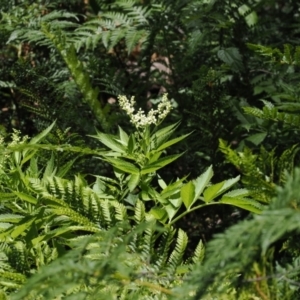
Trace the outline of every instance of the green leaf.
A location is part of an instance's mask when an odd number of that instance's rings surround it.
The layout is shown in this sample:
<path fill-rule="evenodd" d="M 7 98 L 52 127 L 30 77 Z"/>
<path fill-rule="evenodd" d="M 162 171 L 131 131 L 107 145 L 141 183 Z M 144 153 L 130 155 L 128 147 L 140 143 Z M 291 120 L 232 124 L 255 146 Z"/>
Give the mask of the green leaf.
<path fill-rule="evenodd" d="M 250 195 L 251 192 L 248 190 L 244 188 L 242 189 L 236 189 L 229 192 L 224 195 L 223 197 L 227 196 L 228 197 L 244 197 Z"/>
<path fill-rule="evenodd" d="M 204 201 L 207 203 L 211 202 L 214 198 L 216 198 L 219 193 L 219 192 L 222 188 L 224 184 L 224 182 L 220 182 L 220 183 L 215 184 L 209 187 L 205 190 L 203 194 L 204 196 Z"/>
<path fill-rule="evenodd" d="M 143 133 L 143 139 L 141 143 L 142 147 L 142 148 L 144 151 L 145 154 L 147 152 L 151 150 L 149 148 L 150 140 L 150 130 L 149 126 L 146 126 Z"/>
<path fill-rule="evenodd" d="M 148 153 L 147 156 L 148 157 L 150 156 L 148 163 L 151 164 L 157 161 L 160 157 L 163 152 L 161 151 L 159 152 L 155 152 L 153 155 L 153 152 Z"/>
<path fill-rule="evenodd" d="M 181 208 L 180 207 L 182 203 L 182 199 L 178 194 L 178 198 L 171 198 L 167 199 L 169 200 L 169 203 L 171 203 L 173 207 L 177 208 Z"/>
<path fill-rule="evenodd" d="M 218 183 L 207 188 L 204 192 L 204 198 L 205 202 L 209 202 L 211 201 L 226 191 L 239 181 L 240 177 L 241 176 L 237 176 L 237 177 Z"/>
<path fill-rule="evenodd" d="M 197 200 L 202 193 L 205 188 L 209 183 L 214 174 L 213 171 L 212 166 L 210 166 L 206 171 L 193 181 L 193 182 L 195 186 L 195 197 L 194 202 Z"/>
<path fill-rule="evenodd" d="M 123 145 L 127 145 L 129 140 L 129 137 L 125 131 L 119 126 L 118 125 L 119 131 L 120 140 L 121 140 Z"/>
<path fill-rule="evenodd" d="M 25 153 L 29 152 L 27 150 L 26 148 L 23 152 L 23 158 L 20 164 L 21 165 L 23 165 L 24 164 L 34 156 L 35 156 L 35 155 L 37 151 L 33 151 L 27 155 L 25 157 Z"/>
<path fill-rule="evenodd" d="M 175 138 L 163 144 L 157 149 L 155 150 L 159 151 L 163 150 L 171 146 L 172 145 L 177 143 L 189 136 L 192 133 L 188 133 L 190 134 L 187 134 L 177 138 Z"/>
<path fill-rule="evenodd" d="M 23 220 L 24 216 L 15 214 L 1 214 L 0 217 L 0 222 L 3 223 L 8 223 L 6 222 L 13 223 L 19 223 L 22 218 Z"/>
<path fill-rule="evenodd" d="M 53 123 L 39 134 L 32 138 L 29 142 L 29 144 L 35 144 L 39 142 L 41 140 L 48 135 L 48 134 L 53 128 L 56 122 L 54 121 Z"/>
<path fill-rule="evenodd" d="M 263 206 L 258 202 L 254 200 L 240 197 L 231 197 L 223 196 L 219 202 L 220 203 L 232 205 L 246 210 L 251 212 L 259 214 L 262 212 Z"/>
<path fill-rule="evenodd" d="M 167 205 L 168 203 L 168 201 L 160 195 L 161 194 L 157 192 L 156 189 L 144 183 L 141 188 L 142 188 L 142 193 L 145 192 L 148 194 L 148 200 L 152 200 L 157 201 L 163 204 L 163 205 Z"/>
<path fill-rule="evenodd" d="M 182 182 L 186 180 L 187 176 L 184 177 L 170 184 L 165 188 L 161 192 L 161 196 L 165 198 L 171 197 L 173 195 L 177 193 L 180 193 L 181 189 L 181 187 L 183 184 Z"/>
<path fill-rule="evenodd" d="M 267 136 L 267 132 L 262 132 L 264 133 L 257 133 L 250 136 L 245 139 L 245 140 L 249 141 L 255 145 L 257 146 L 263 142 L 263 141 L 266 137 Z"/>
<path fill-rule="evenodd" d="M 14 239 L 20 235 L 31 226 L 34 221 L 35 221 L 36 217 L 37 216 L 28 218 L 28 221 L 25 222 L 25 218 L 23 219 L 24 221 L 19 223 L 20 225 L 14 228 L 15 229 L 11 232 L 10 236 Z M 20 224 L 21 223 L 23 224 Z"/>
<path fill-rule="evenodd" d="M 52 151 L 51 156 L 50 160 L 47 163 L 46 168 L 44 172 L 43 177 L 44 181 L 47 177 L 50 177 L 54 175 L 55 171 L 54 172 L 55 167 L 54 158 L 53 152 Z"/>
<path fill-rule="evenodd" d="M 117 141 L 115 136 L 109 134 L 105 134 L 100 132 L 97 132 L 97 135 L 90 136 L 97 139 L 103 144 L 112 150 L 120 153 L 124 153 L 125 152 L 125 148 L 122 144 Z"/>
<path fill-rule="evenodd" d="M 238 48 L 232 47 L 224 49 L 218 51 L 217 56 L 218 54 L 218 58 L 228 65 L 234 70 L 239 70 L 243 69 L 242 58 L 239 52 Z"/>
<path fill-rule="evenodd" d="M 181 197 L 184 204 L 187 210 L 189 210 L 194 200 L 195 194 L 195 187 L 192 181 L 191 181 L 186 184 L 182 186 L 181 191 Z"/>
<path fill-rule="evenodd" d="M 46 241 L 55 237 L 63 235 L 70 232 L 79 231 L 85 231 L 95 233 L 95 232 L 99 232 L 100 230 L 94 227 L 84 226 L 67 226 L 69 227 L 64 227 L 60 228 L 47 232 L 47 234 L 43 235 L 41 235 L 31 240 L 32 245 L 34 246 L 39 243 L 43 241 Z"/>
<path fill-rule="evenodd" d="M 224 181 L 224 183 L 218 194 L 219 195 L 223 193 L 233 186 L 235 184 L 240 180 L 240 176 L 237 176 L 237 177 Z"/>
<path fill-rule="evenodd" d="M 176 214 L 179 209 L 180 208 L 176 208 L 172 205 L 168 205 L 163 208 L 166 210 L 166 211 L 168 215 L 168 216 L 170 222 Z"/>
<path fill-rule="evenodd" d="M 238 8 L 240 15 L 244 16 L 246 22 L 249 27 L 251 27 L 257 24 L 258 20 L 258 17 L 256 12 L 251 10 L 251 8 L 245 4 Z"/>
<path fill-rule="evenodd" d="M 22 193 L 23 192 L 18 192 L 14 191 L 13 193 L 17 196 L 22 200 L 33 204 L 37 204 L 37 199 L 34 197 L 30 195 Z"/>
<path fill-rule="evenodd" d="M 43 241 L 46 241 L 54 237 L 59 236 L 66 233 L 71 231 L 70 228 L 70 226 L 66 227 L 60 228 L 56 230 L 53 230 L 44 235 L 41 235 L 31 240 L 32 245 L 34 246 L 39 243 Z"/>
<path fill-rule="evenodd" d="M 158 175 L 158 183 L 161 188 L 164 189 L 168 186 L 167 185 L 163 179 Z"/>
<path fill-rule="evenodd" d="M 167 220 L 168 216 L 166 211 L 164 209 L 156 207 L 155 207 L 150 210 L 150 215 L 151 213 L 154 217 L 156 219 L 162 222 L 163 223 Z"/>
<path fill-rule="evenodd" d="M 24 217 L 19 223 L 5 231 L 0 234 L 0 240 L 2 240 L 9 236 L 12 238 L 16 238 L 29 228 L 36 219 L 36 216 L 26 216 L 28 217 Z"/>
<path fill-rule="evenodd" d="M 181 122 L 178 122 L 176 123 L 161 129 L 151 136 L 151 141 L 150 139 L 151 145 L 151 150 L 156 149 L 161 146 L 164 142 L 168 140 L 169 138 L 178 127 L 180 123 Z"/>
<path fill-rule="evenodd" d="M 64 177 L 73 166 L 75 162 L 78 159 L 76 158 L 74 159 L 69 161 L 60 167 L 57 172 L 56 176 L 59 177 Z"/>
<path fill-rule="evenodd" d="M 112 158 L 106 158 L 105 160 L 110 163 L 115 167 L 126 173 L 133 174 L 134 174 L 138 175 L 140 171 L 135 165 L 126 161 L 120 159 Z"/>
<path fill-rule="evenodd" d="M 148 201 L 152 200 L 152 196 L 151 198 L 148 192 L 149 191 L 142 190 L 140 194 L 142 200 L 144 201 Z"/>
<path fill-rule="evenodd" d="M 135 138 L 133 134 L 131 134 L 129 138 L 127 152 L 130 154 L 132 154 L 135 149 L 135 146 L 136 142 Z"/>
<path fill-rule="evenodd" d="M 0 193 L 0 202 L 5 201 L 12 201 L 16 198 L 15 197 L 14 193 Z"/>
<path fill-rule="evenodd" d="M 130 175 L 130 178 L 128 182 L 129 191 L 132 192 L 137 186 L 140 180 L 140 174 L 138 173 L 139 174 L 134 174 Z"/>
<path fill-rule="evenodd" d="M 148 165 L 143 168 L 142 167 L 141 174 L 143 175 L 149 173 L 154 172 L 159 169 L 169 164 L 177 159 L 184 154 L 182 153 L 183 154 L 172 155 L 162 158 L 158 160 L 154 163 Z"/>

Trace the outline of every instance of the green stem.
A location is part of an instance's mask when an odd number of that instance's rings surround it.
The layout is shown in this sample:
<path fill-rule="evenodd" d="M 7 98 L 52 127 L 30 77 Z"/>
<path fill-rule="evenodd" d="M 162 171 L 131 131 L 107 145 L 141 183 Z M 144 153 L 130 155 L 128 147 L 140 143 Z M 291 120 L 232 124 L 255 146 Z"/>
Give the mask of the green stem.
<path fill-rule="evenodd" d="M 53 33 L 47 25 L 43 23 L 42 27 L 42 31 L 47 38 L 51 41 L 58 51 L 65 62 L 74 80 L 77 85 L 83 96 L 84 100 L 90 108 L 99 124 L 100 124 L 104 132 L 108 132 L 109 130 L 108 114 L 109 106 L 102 107 L 101 102 L 98 98 L 99 94 L 99 89 L 93 87 L 88 74 L 84 69 L 83 63 L 79 60 L 76 54 L 75 47 L 71 44 L 67 44 L 65 37 L 62 32 Z"/>

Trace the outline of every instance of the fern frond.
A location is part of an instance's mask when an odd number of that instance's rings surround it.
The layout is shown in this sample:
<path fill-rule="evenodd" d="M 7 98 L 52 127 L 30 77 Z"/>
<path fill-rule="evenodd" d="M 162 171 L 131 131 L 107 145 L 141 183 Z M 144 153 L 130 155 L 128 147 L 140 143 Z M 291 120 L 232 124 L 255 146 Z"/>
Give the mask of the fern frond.
<path fill-rule="evenodd" d="M 44 34 L 48 39 L 57 49 L 67 65 L 71 73 L 73 78 L 82 93 L 85 100 L 95 115 L 96 118 L 102 126 L 104 131 L 107 131 L 108 126 L 106 113 L 103 107 L 102 107 L 98 98 L 99 94 L 99 90 L 97 88 L 93 88 L 88 75 L 85 71 L 82 62 L 78 59 L 73 45 L 68 45 L 65 40 L 65 37 L 62 32 L 58 32 L 54 33 L 47 25 L 43 25 L 42 30 Z"/>
<path fill-rule="evenodd" d="M 299 127 L 300 125 L 300 116 L 296 114 L 281 112 L 278 111 L 278 108 L 274 107 L 268 107 L 264 106 L 262 110 L 257 108 L 251 107 L 245 107 L 243 108 L 245 112 L 246 113 L 261 119 L 271 120 L 275 122 L 281 122 L 285 125 L 291 127 Z"/>
<path fill-rule="evenodd" d="M 86 22 L 75 31 L 74 38 L 74 43 L 77 50 L 84 46 L 88 48 L 95 48 L 99 41 L 102 41 L 103 45 L 108 49 L 115 47 L 120 40 L 124 39 L 126 44 L 128 53 L 130 53 L 137 44 L 142 45 L 146 40 L 150 33 L 146 28 L 149 24 L 148 17 L 151 11 L 149 6 L 138 6 L 132 1 L 127 2 L 123 1 L 117 4 L 119 10 L 105 11 L 100 14 L 99 18 L 90 20 Z"/>
<path fill-rule="evenodd" d="M 137 201 L 136 203 L 134 213 L 135 211 L 134 217 L 134 221 L 135 219 L 136 224 L 140 224 L 144 222 L 145 220 L 145 207 L 143 202 L 141 201 Z"/>
<path fill-rule="evenodd" d="M 295 157 L 299 151 L 300 149 L 298 145 L 295 145 L 289 149 L 286 149 L 281 155 L 278 160 L 278 164 L 279 182 L 280 184 L 284 184 L 286 181 L 286 175 L 294 170 L 294 165 Z"/>
<path fill-rule="evenodd" d="M 84 226 L 91 227 L 95 227 L 95 224 L 94 224 L 87 218 L 78 213 L 71 209 L 66 207 L 62 207 L 64 208 L 53 208 L 52 211 L 58 215 L 65 215 L 69 217 L 70 219 L 76 223 L 81 224 Z"/>
<path fill-rule="evenodd" d="M 200 240 L 194 252 L 194 254 L 191 259 L 192 259 L 193 263 L 196 264 L 203 261 L 205 254 L 205 248 L 203 243 L 202 240 Z"/>
<path fill-rule="evenodd" d="M 106 200 L 102 202 L 101 209 L 102 209 L 101 211 L 102 219 L 103 223 L 108 227 L 106 228 L 110 228 L 112 223 L 112 217 L 110 207 L 110 202 L 107 200 Z"/>
<path fill-rule="evenodd" d="M 115 218 L 116 220 L 121 222 L 125 221 L 128 217 L 127 210 L 125 206 L 123 204 L 116 201 L 112 201 L 111 204 L 115 209 Z"/>
<path fill-rule="evenodd" d="M 155 241 L 155 230 L 154 225 L 155 227 L 155 222 L 151 217 L 146 224 L 146 228 L 144 232 L 143 236 L 140 242 L 141 242 L 141 258 L 146 260 L 147 262 L 153 255 L 153 253 Z"/>
<path fill-rule="evenodd" d="M 176 243 L 175 248 L 172 252 L 168 260 L 167 273 L 171 275 L 171 274 L 175 274 L 177 267 L 181 265 L 183 261 L 183 256 L 185 252 L 188 241 L 188 239 L 187 235 L 183 230 L 179 229 L 177 235 Z"/>
<path fill-rule="evenodd" d="M 156 250 L 155 261 L 154 263 L 158 270 L 162 270 L 166 267 L 169 256 L 169 252 L 171 248 L 171 245 L 174 240 L 174 238 L 176 230 L 173 228 L 167 228 L 163 233 L 160 239 L 159 244 Z"/>
<path fill-rule="evenodd" d="M 7 254 L 9 263 L 16 271 L 21 273 L 23 274 L 29 271 L 29 265 L 27 249 L 26 245 L 22 242 L 21 241 L 17 241 L 10 245 L 10 249 L 8 253 Z"/>
<path fill-rule="evenodd" d="M 4 271 L 0 270 L 0 278 L 2 278 L 10 280 L 16 283 L 21 284 L 25 283 L 27 278 L 23 274 L 11 272 Z"/>

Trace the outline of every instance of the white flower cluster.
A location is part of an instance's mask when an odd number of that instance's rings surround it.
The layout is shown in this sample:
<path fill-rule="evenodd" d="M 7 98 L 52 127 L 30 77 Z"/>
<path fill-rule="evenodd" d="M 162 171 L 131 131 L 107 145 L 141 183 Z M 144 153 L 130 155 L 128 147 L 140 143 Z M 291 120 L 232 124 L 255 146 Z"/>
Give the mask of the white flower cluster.
<path fill-rule="evenodd" d="M 25 143 L 28 139 L 28 136 L 21 137 L 21 133 L 19 130 L 13 129 L 13 133 L 11 135 L 11 142 L 7 144 L 4 142 L 4 138 L 1 134 L 0 137 L 0 174 L 4 169 L 4 167 L 7 160 L 9 160 L 9 159 L 11 155 L 10 154 L 11 152 L 7 149 L 11 146 L 16 146 L 16 145 Z"/>
<path fill-rule="evenodd" d="M 9 146 L 13 146 L 18 144 L 22 144 L 26 142 L 28 138 L 28 136 L 27 135 L 22 138 L 21 137 L 21 132 L 19 130 L 13 129 L 13 132 L 11 136 L 12 138 L 12 140 L 9 144 Z"/>
<path fill-rule="evenodd" d="M 121 108 L 125 111 L 130 118 L 132 124 L 137 128 L 142 128 L 148 125 L 152 124 L 156 125 L 162 121 L 168 114 L 171 111 L 172 107 L 171 103 L 168 99 L 166 94 L 164 94 L 161 101 L 158 106 L 157 110 L 155 110 L 151 109 L 148 113 L 147 117 L 145 113 L 141 108 L 136 112 L 138 113 L 134 114 L 134 110 L 135 101 L 133 96 L 129 101 L 126 96 L 118 96 L 119 103 Z"/>

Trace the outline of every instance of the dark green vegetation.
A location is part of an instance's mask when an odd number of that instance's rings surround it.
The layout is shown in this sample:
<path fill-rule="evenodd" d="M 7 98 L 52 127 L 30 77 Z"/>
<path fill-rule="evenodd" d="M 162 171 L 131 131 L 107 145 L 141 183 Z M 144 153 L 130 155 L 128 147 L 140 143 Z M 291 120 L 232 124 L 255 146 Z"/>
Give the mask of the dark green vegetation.
<path fill-rule="evenodd" d="M 300 163 L 299 159 L 300 93 L 299 77 L 300 59 L 300 2 L 291 0 L 118 0 L 71 0 L 59 1 L 1 0 L 0 36 L 0 299 L 98 299 L 190 299 L 289 300 L 300 299 Z M 132 110 L 131 95 L 135 97 L 136 114 Z"/>

